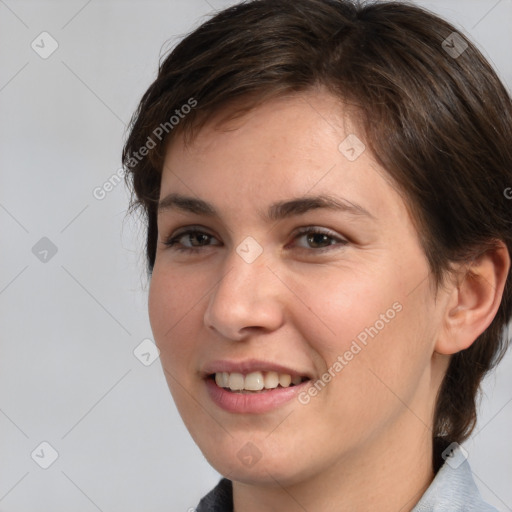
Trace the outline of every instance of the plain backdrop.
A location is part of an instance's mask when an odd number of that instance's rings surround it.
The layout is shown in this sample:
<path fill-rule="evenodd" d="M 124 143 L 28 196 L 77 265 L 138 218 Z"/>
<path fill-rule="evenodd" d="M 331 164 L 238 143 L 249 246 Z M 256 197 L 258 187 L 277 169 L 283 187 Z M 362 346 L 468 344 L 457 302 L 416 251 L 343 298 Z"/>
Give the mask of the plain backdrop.
<path fill-rule="evenodd" d="M 160 54 L 219 9 L 234 3 L 220 0 L 121 1 L 117 0 L 26 1 L 0 0 L 0 226 L 2 237 L 0 263 L 0 512 L 136 512 L 188 511 L 218 481 L 219 475 L 209 466 L 184 427 L 168 392 L 159 360 L 146 366 L 133 353 L 142 341 L 152 337 L 147 315 L 147 289 L 143 254 L 144 232 L 136 217 L 127 217 L 128 195 L 122 182 L 97 199 L 93 192 L 118 172 L 126 125 L 139 100 L 155 76 Z M 512 360 L 510 353 L 497 371 L 486 380 L 480 418 L 474 437 L 465 444 L 476 480 L 484 497 L 501 511 L 512 511 Z M 512 0 L 434 0 L 418 2 L 447 17 L 460 31 L 473 39 L 493 63 L 509 89 L 512 85 Z"/>

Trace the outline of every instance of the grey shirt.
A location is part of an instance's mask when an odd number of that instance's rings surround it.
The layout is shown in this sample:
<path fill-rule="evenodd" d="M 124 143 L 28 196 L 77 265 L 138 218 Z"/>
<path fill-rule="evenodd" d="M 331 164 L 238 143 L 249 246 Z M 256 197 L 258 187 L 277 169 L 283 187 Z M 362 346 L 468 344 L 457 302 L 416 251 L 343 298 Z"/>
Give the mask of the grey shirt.
<path fill-rule="evenodd" d="M 477 488 L 469 465 L 462 449 L 457 445 L 446 458 L 431 484 L 415 507 L 411 512 L 498 512 L 496 509 L 483 501 Z M 232 482 L 224 477 L 216 487 L 202 498 L 195 512 L 233 512 Z"/>

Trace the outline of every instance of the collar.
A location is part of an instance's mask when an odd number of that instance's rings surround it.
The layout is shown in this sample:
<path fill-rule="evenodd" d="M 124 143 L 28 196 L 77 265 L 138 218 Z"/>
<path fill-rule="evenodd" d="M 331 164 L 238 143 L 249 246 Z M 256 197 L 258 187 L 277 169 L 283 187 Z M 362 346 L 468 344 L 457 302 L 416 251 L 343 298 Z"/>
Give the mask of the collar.
<path fill-rule="evenodd" d="M 475 483 L 471 469 L 467 459 L 467 453 L 458 443 L 451 443 L 443 452 L 444 463 L 439 470 L 433 481 L 420 500 L 411 512 L 498 512 L 495 508 L 484 502 Z"/>

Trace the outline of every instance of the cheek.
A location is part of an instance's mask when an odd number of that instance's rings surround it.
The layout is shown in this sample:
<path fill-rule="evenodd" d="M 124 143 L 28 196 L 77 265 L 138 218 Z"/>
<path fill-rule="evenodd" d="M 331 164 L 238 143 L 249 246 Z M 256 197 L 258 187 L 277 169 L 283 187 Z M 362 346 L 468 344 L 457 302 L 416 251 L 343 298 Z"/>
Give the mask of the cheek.
<path fill-rule="evenodd" d="M 170 271 L 161 269 L 155 265 L 151 281 L 148 302 L 150 322 L 155 341 L 160 351 L 160 361 L 162 369 L 174 402 L 189 430 L 193 431 L 192 419 L 203 413 L 195 408 L 195 401 L 190 400 L 190 395 L 196 393 L 195 383 L 197 352 L 198 329 L 202 326 L 202 317 L 200 310 L 202 306 L 201 299 L 204 295 L 204 290 L 199 283 L 194 283 L 195 278 L 185 276 L 176 270 Z"/>
<path fill-rule="evenodd" d="M 149 318 L 155 341 L 161 352 L 161 359 L 165 369 L 171 369 L 178 368 L 183 371 L 188 368 L 186 361 L 193 349 L 193 340 L 197 337 L 193 331 L 193 326 L 198 327 L 198 311 L 201 306 L 201 299 L 204 295 L 204 289 L 194 276 L 184 277 L 182 273 L 175 271 L 165 271 L 155 265 L 150 285 L 148 301 Z"/>
<path fill-rule="evenodd" d="M 339 355 L 350 349 L 352 341 L 357 339 L 363 344 L 376 332 L 375 323 L 379 332 L 385 329 L 399 313 L 400 305 L 396 304 L 400 296 L 399 288 L 390 276 L 390 270 L 380 268 L 377 264 L 369 268 L 340 267 L 326 269 L 325 273 L 318 273 L 308 276 L 296 276 L 293 288 L 302 301 L 296 301 L 294 319 L 301 323 L 301 331 L 304 339 L 325 356 L 325 362 L 329 364 Z M 382 282 L 382 276 L 387 276 L 386 282 Z M 383 314 L 384 320 L 380 319 Z"/>
<path fill-rule="evenodd" d="M 386 268 L 376 265 L 366 265 L 364 269 L 347 268 L 331 269 L 323 275 L 316 275 L 314 279 L 297 279 L 293 287 L 303 299 L 303 304 L 297 305 L 293 317 L 300 325 L 302 335 L 308 343 L 315 358 L 318 373 L 328 379 L 327 372 L 335 377 L 330 380 L 329 393 L 335 394 L 338 399 L 357 408 L 357 404 L 375 404 L 376 409 L 382 409 L 381 405 L 396 400 L 390 390 L 395 390 L 405 397 L 412 392 L 429 363 L 431 355 L 432 326 L 428 325 L 427 318 L 432 318 L 428 303 L 426 283 L 411 294 L 411 283 L 417 284 L 424 275 L 423 268 L 409 266 L 405 269 L 398 265 L 388 264 Z M 304 303 L 309 311 L 304 314 Z M 371 416 L 372 410 L 365 411 Z M 303 310 L 299 315 L 299 305 Z"/>

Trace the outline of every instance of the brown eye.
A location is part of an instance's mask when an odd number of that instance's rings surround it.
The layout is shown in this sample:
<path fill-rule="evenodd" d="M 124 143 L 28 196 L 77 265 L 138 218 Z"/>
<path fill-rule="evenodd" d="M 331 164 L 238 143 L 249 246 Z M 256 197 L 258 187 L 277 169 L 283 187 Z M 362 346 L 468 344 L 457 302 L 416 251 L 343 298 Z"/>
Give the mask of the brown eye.
<path fill-rule="evenodd" d="M 164 242 L 166 246 L 178 251 L 187 252 L 196 252 L 200 251 L 202 247 L 209 247 L 208 242 L 215 238 L 211 235 L 197 229 L 188 229 L 172 236 Z M 188 241 L 190 245 L 183 243 Z"/>
<path fill-rule="evenodd" d="M 316 228 L 302 228 L 297 234 L 295 239 L 305 238 L 307 246 L 301 248 L 321 251 L 327 249 L 332 245 L 339 246 L 344 246 L 349 242 L 331 231 L 327 230 L 323 230 Z"/>

